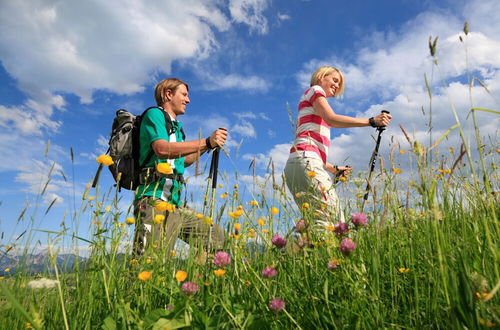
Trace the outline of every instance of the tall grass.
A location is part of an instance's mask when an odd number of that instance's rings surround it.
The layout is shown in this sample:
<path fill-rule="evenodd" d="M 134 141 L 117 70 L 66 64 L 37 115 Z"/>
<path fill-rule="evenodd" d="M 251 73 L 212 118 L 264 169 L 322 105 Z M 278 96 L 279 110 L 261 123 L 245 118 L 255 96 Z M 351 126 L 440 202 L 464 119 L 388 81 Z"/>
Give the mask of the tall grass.
<path fill-rule="evenodd" d="M 498 290 L 500 286 L 499 261 L 499 188 L 498 171 L 493 158 L 498 152 L 494 144 L 487 145 L 477 140 L 480 165 L 475 162 L 462 132 L 462 148 L 439 150 L 441 139 L 431 140 L 428 147 L 407 135 L 408 147 L 394 145 L 386 167 L 383 161 L 376 173 L 367 210 L 368 226 L 355 226 L 349 221 L 349 232 L 339 236 L 337 228 L 328 224 L 316 227 L 315 220 L 324 216 L 304 204 L 301 217 L 310 228 L 301 236 L 293 229 L 299 216 L 284 185 L 278 184 L 271 166 L 270 185 L 259 184 L 252 201 L 241 199 L 238 186 L 228 189 L 226 196 L 218 197 L 215 221 L 223 224 L 228 234 L 224 249 L 231 255 L 231 264 L 220 268 L 213 263 L 213 250 L 207 255 L 196 249 L 172 251 L 151 245 L 142 257 L 134 257 L 128 244 L 133 227 L 125 224 L 126 214 L 118 208 L 119 194 L 112 188 L 83 194 L 81 207 L 73 219 L 90 223 L 90 235 L 86 239 L 67 231 L 49 233 L 51 247 L 49 268 L 44 273 L 33 275 L 21 270 L 0 280 L 0 314 L 4 328 L 35 328 L 172 329 L 185 327 L 222 329 L 245 328 L 305 329 L 334 328 L 476 328 L 500 325 Z M 75 253 L 81 244 L 91 245 L 89 259 L 83 264 L 77 263 L 71 272 L 60 272 L 56 262 L 58 244 L 64 237 L 71 237 Z M 352 180 L 341 183 L 337 189 L 353 192 L 344 211 L 347 217 L 361 209 L 366 172 L 359 172 Z M 27 283 L 42 276 L 57 280 L 55 287 L 34 289 Z M 357 244 L 352 253 L 342 253 L 339 246 L 346 236 Z M 271 243 L 275 233 L 287 238 L 287 246 L 280 249 Z M 186 282 L 196 283 L 200 290 L 188 296 L 181 286 Z M 275 311 L 268 305 L 276 297 L 286 302 L 283 309 Z M 403 174 L 397 167 L 402 158 L 406 158 L 412 170 Z M 269 267 L 276 269 L 276 276 L 267 279 L 261 271 Z M 484 180 L 469 174 L 479 168 Z M 187 272 L 187 279 L 176 276 L 178 271 Z M 478 139 L 479 130 L 473 118 Z M 431 158 L 437 152 L 442 156 Z"/>

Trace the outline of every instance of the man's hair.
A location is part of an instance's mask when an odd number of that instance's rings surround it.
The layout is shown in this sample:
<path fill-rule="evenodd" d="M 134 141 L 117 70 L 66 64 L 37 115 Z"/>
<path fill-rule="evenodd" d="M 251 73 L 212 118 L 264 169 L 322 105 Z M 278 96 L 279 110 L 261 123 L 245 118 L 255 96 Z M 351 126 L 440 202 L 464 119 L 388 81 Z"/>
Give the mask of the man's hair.
<path fill-rule="evenodd" d="M 341 80 L 339 85 L 339 89 L 336 92 L 334 96 L 337 97 L 343 94 L 344 90 L 344 77 L 342 73 L 339 69 L 329 66 L 322 66 L 316 70 L 312 75 L 311 77 L 310 86 L 318 85 L 318 81 L 326 76 L 330 75 L 334 72 L 337 72 L 340 76 Z"/>
<path fill-rule="evenodd" d="M 168 78 L 161 81 L 156 85 L 154 93 L 156 102 L 158 106 L 162 106 L 165 102 L 164 97 L 166 91 L 171 89 L 172 93 L 175 93 L 177 89 L 180 85 L 185 85 L 187 90 L 189 90 L 189 88 L 188 84 L 181 80 L 177 78 Z"/>

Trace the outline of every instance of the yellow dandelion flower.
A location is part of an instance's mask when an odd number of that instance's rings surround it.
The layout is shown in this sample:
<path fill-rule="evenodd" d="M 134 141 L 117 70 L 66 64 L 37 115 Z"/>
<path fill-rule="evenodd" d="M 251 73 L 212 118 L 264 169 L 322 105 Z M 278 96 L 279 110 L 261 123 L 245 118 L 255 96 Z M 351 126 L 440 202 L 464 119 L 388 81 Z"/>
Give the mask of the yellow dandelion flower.
<path fill-rule="evenodd" d="M 218 270 L 214 270 L 214 274 L 219 277 L 224 276 L 226 274 L 226 270 L 222 269 L 216 269 Z"/>
<path fill-rule="evenodd" d="M 226 198 L 228 194 L 226 193 L 224 193 L 220 195 L 221 200 L 222 199 L 225 199 Z"/>
<path fill-rule="evenodd" d="M 198 219 L 203 219 L 204 215 L 200 213 L 198 213 L 194 216 Z"/>
<path fill-rule="evenodd" d="M 172 257 L 175 257 L 176 255 L 177 254 L 175 250 L 171 250 L 170 253 Z"/>
<path fill-rule="evenodd" d="M 238 187 L 238 184 L 235 184 L 234 187 L 234 189 L 238 189 L 239 185 Z"/>
<path fill-rule="evenodd" d="M 337 179 L 339 179 L 339 181 L 344 182 L 348 180 L 349 179 L 345 176 L 341 176 Z"/>
<path fill-rule="evenodd" d="M 105 212 L 110 212 L 111 208 L 111 207 L 109 204 L 107 207 L 106 205 Z"/>
<path fill-rule="evenodd" d="M 296 198 L 300 198 L 302 196 L 301 193 L 296 193 L 295 196 Z"/>
<path fill-rule="evenodd" d="M 312 171 L 307 171 L 307 176 L 311 178 L 317 177 L 316 176 L 316 172 Z"/>
<path fill-rule="evenodd" d="M 240 235 L 236 235 L 236 234 L 231 237 L 234 237 L 232 238 L 236 240 L 240 239 Z"/>
<path fill-rule="evenodd" d="M 145 281 L 151 278 L 152 274 L 153 273 L 148 271 L 144 271 L 138 274 L 138 279 L 143 280 L 141 281 Z"/>
<path fill-rule="evenodd" d="M 156 165 L 156 171 L 162 174 L 168 175 L 173 173 L 173 169 L 171 167 L 169 163 L 160 163 Z"/>
<path fill-rule="evenodd" d="M 263 234 L 264 233 L 268 233 L 270 231 L 267 229 L 262 229 Z"/>
<path fill-rule="evenodd" d="M 402 267 L 397 270 L 401 273 L 407 273 L 411 270 L 408 268 Z"/>
<path fill-rule="evenodd" d="M 336 227 L 332 224 L 327 224 L 326 226 L 325 224 L 325 229 L 328 231 L 333 231 L 335 228 Z"/>
<path fill-rule="evenodd" d="M 325 210 L 326 209 L 328 205 L 324 203 L 320 203 L 322 204 L 320 206 L 321 210 Z"/>
<path fill-rule="evenodd" d="M 175 277 L 178 280 L 176 281 L 182 282 L 186 280 L 188 275 L 187 272 L 180 270 L 176 272 Z"/>
<path fill-rule="evenodd" d="M 279 213 L 279 209 L 275 207 L 271 207 L 270 209 L 270 213 L 273 215 L 277 215 Z"/>
<path fill-rule="evenodd" d="M 315 211 L 314 214 L 314 216 L 319 217 L 321 216 L 321 213 L 319 211 Z"/>
<path fill-rule="evenodd" d="M 157 244 L 153 244 L 152 247 L 153 249 L 157 249 L 158 247 L 158 245 Z"/>
<path fill-rule="evenodd" d="M 89 201 L 93 201 L 94 199 L 94 197 L 93 196 L 89 196 L 88 199 Z"/>
<path fill-rule="evenodd" d="M 218 184 L 217 186 L 218 188 L 222 188 L 225 187 L 221 184 Z"/>
<path fill-rule="evenodd" d="M 496 325 L 493 322 L 489 321 L 485 321 L 484 319 L 480 318 L 479 317 L 479 322 L 480 324 L 485 326 L 489 328 L 492 328 Z"/>
<path fill-rule="evenodd" d="M 241 228 L 241 224 L 237 223 L 235 223 L 234 226 L 235 230 L 239 231 Z"/>
<path fill-rule="evenodd" d="M 96 158 L 96 162 L 100 164 L 102 164 L 108 166 L 114 164 L 114 162 L 112 158 L 108 155 L 102 154 L 104 155 L 101 155 Z"/>
<path fill-rule="evenodd" d="M 451 174 L 452 170 L 450 169 L 438 169 L 438 172 L 444 174 Z"/>
<path fill-rule="evenodd" d="M 449 152 L 452 153 L 456 152 L 455 151 L 455 149 L 453 148 L 449 148 Z"/>
<path fill-rule="evenodd" d="M 175 211 L 175 206 L 165 201 L 159 201 L 155 203 L 155 210 L 161 212 L 167 211 L 171 213 Z"/>
<path fill-rule="evenodd" d="M 265 221 L 261 218 L 260 217 L 257 221 L 258 225 L 263 226 L 265 225 Z"/>
<path fill-rule="evenodd" d="M 210 286 L 210 283 L 208 282 L 203 282 L 203 285 L 206 286 Z"/>
<path fill-rule="evenodd" d="M 248 237 L 252 238 L 256 237 L 256 234 L 253 232 L 249 232 L 248 235 Z"/>
<path fill-rule="evenodd" d="M 496 149 L 496 152 L 499 153 L 500 153 L 500 149 Z"/>
<path fill-rule="evenodd" d="M 209 225 L 213 225 L 214 223 L 212 218 L 210 217 L 206 217 L 204 220 L 205 223 Z"/>
<path fill-rule="evenodd" d="M 10 268 L 6 268 L 4 271 L 6 273 L 8 273 L 12 270 Z"/>
<path fill-rule="evenodd" d="M 258 201 L 254 200 L 253 200 L 248 203 L 252 206 L 258 206 L 259 205 Z"/>
<path fill-rule="evenodd" d="M 235 211 L 235 215 L 238 217 L 239 217 L 244 214 L 244 211 L 242 209 L 238 209 Z"/>
<path fill-rule="evenodd" d="M 302 205 L 302 209 L 308 209 L 310 206 L 310 204 L 306 202 L 305 201 Z"/>
<path fill-rule="evenodd" d="M 160 224 L 164 221 L 165 217 L 165 216 L 161 214 L 158 214 L 154 216 L 154 220 L 153 220 L 155 224 Z"/>
<path fill-rule="evenodd" d="M 245 208 L 241 205 L 238 205 L 236 209 L 238 210 L 242 210 Z"/>
<path fill-rule="evenodd" d="M 146 262 L 146 264 L 148 264 L 152 262 L 152 258 L 151 257 L 147 257 Z"/>
<path fill-rule="evenodd" d="M 135 219 L 132 217 L 127 217 L 125 221 L 125 222 L 127 225 L 131 225 L 135 223 Z"/>
<path fill-rule="evenodd" d="M 404 154 L 407 152 L 403 149 L 399 149 L 400 154 Z"/>
<path fill-rule="evenodd" d="M 397 174 L 403 173 L 402 172 L 402 170 L 398 168 L 392 168 L 392 171 Z"/>

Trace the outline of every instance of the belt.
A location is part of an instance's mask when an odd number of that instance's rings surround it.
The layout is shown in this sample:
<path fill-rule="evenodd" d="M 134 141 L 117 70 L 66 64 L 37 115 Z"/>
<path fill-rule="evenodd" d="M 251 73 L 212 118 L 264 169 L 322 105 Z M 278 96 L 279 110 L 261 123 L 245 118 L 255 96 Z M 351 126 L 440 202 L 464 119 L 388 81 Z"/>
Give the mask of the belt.
<path fill-rule="evenodd" d="M 183 175 L 179 174 L 166 174 L 158 173 L 154 167 L 145 167 L 147 168 L 142 168 L 140 173 L 139 176 L 139 182 L 141 185 L 154 183 L 164 178 L 175 180 L 181 183 L 181 184 L 185 184 L 185 181 Z"/>

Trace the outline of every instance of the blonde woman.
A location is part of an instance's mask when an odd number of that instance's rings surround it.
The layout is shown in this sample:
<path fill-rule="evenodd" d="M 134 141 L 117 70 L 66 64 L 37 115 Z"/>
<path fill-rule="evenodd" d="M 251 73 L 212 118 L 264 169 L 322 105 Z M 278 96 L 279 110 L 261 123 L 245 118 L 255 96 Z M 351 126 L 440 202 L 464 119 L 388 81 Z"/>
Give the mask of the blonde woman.
<path fill-rule="evenodd" d="M 295 139 L 284 171 L 288 188 L 293 195 L 299 208 L 307 202 L 317 209 L 326 207 L 328 212 L 335 217 L 331 221 L 344 221 L 339 200 L 334 188 L 329 172 L 336 176 L 341 175 L 349 175 L 351 167 L 333 165 L 327 162 L 328 152 L 330 144 L 330 128 L 367 127 L 375 127 L 386 126 L 390 123 L 391 115 L 385 113 L 369 118 L 358 118 L 337 114 L 328 103 L 327 98 L 341 96 L 344 90 L 344 78 L 341 71 L 331 66 L 322 66 L 312 74 L 309 88 L 303 94 L 298 105 L 298 116 Z"/>

